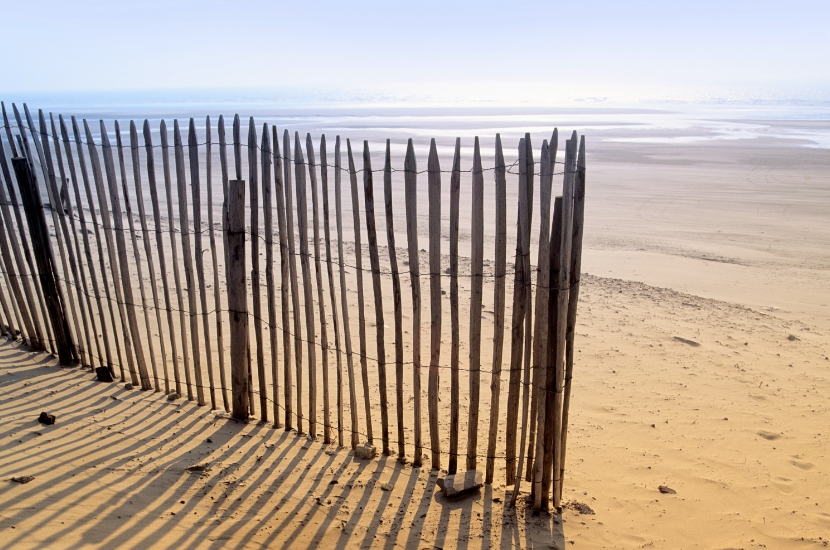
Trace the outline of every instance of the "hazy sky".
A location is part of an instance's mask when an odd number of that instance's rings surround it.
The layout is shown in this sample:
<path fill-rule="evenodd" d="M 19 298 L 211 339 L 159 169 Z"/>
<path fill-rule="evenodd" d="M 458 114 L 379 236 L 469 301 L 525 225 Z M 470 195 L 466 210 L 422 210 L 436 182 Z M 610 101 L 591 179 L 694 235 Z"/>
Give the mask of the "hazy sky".
<path fill-rule="evenodd" d="M 514 97 L 540 100 L 583 96 L 630 97 L 749 95 L 830 98 L 830 2 L 811 0 L 628 1 L 592 0 L 561 2 L 556 0 L 494 1 L 427 0 L 404 2 L 365 0 L 322 1 L 110 0 L 1 0 L 3 59 L 0 74 L 0 92 L 196 88 L 321 88 L 342 93 L 388 91 L 406 96 Z"/>

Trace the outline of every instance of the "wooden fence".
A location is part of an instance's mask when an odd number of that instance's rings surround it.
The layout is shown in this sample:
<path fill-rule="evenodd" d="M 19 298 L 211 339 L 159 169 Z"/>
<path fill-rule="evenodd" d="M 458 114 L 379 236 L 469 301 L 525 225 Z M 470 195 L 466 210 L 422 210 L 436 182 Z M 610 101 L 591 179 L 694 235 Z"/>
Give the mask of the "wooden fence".
<path fill-rule="evenodd" d="M 461 139 L 456 139 L 451 170 L 442 170 L 435 139 L 431 141 L 426 164 L 418 164 L 412 139 L 407 142 L 402 170 L 393 168 L 391 143 L 387 139 L 382 168 L 373 169 L 369 142 L 353 153 L 351 141 L 336 137 L 332 156 L 325 135 L 316 143 L 285 132 L 249 121 L 246 141 L 238 115 L 228 129 L 220 115 L 215 142 L 210 117 L 198 131 L 193 118 L 187 127 L 128 123 L 130 128 L 97 124 L 12 107 L 13 122 L 2 104 L 5 143 L 0 148 L 0 253 L 2 330 L 36 349 L 57 354 L 62 365 L 77 364 L 96 370 L 101 380 L 119 377 L 123 383 L 225 410 L 241 421 L 253 418 L 344 446 L 374 445 L 379 419 L 381 451 L 419 468 L 427 458 L 431 468 L 456 473 L 460 455 L 466 470 L 484 469 L 486 482 L 492 484 L 498 459 L 515 501 L 522 479 L 529 481 L 535 508 L 560 505 L 564 475 L 584 216 L 585 144 L 575 133 L 565 141 L 564 161 L 557 161 L 558 131 L 542 143 L 536 162 L 529 133 L 519 140 L 517 161 L 507 166 L 500 136 L 496 135 L 492 167 L 483 167 L 479 138 L 475 138 L 470 169 L 462 170 Z M 514 263 L 507 263 L 508 196 L 517 196 Z M 422 343 L 422 272 L 428 277 L 428 346 Z M 441 213 L 449 179 L 449 228 Z M 562 196 L 552 197 L 553 176 L 562 176 Z M 406 245 L 396 244 L 396 223 L 405 230 Z M 490 258 L 485 260 L 485 236 L 494 236 Z M 492 309 L 485 309 L 485 285 L 492 294 Z M 469 247 L 469 258 L 460 256 L 459 242 Z M 427 419 L 429 439 L 425 441 L 421 419 Z M 221 212 L 214 190 L 221 183 Z M 482 372 L 491 389 L 481 392 Z M 426 370 L 427 390 L 422 389 L 422 370 Z M 419 222 L 426 219 L 425 244 Z M 508 293 L 513 299 L 507 324 Z M 461 201 L 463 178 L 468 199 Z M 535 226 L 533 205 L 540 206 Z"/>

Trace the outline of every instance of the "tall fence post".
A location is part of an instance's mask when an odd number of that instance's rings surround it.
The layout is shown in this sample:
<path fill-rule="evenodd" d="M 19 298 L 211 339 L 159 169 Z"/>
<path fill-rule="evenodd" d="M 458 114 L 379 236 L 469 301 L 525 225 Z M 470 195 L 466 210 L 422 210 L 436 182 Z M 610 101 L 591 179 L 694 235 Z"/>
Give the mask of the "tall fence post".
<path fill-rule="evenodd" d="M 232 417 L 241 420 L 247 420 L 249 412 L 248 371 L 247 356 L 248 334 L 248 318 L 245 267 L 245 180 L 231 180 L 229 183 L 227 217 L 228 237 L 228 301 L 231 330 L 231 355 Z"/>
<path fill-rule="evenodd" d="M 23 201 L 24 207 L 26 213 L 41 285 L 45 295 L 47 310 L 55 335 L 60 364 L 69 365 L 72 361 L 72 343 L 68 324 L 53 269 L 54 261 L 42 203 L 32 174 L 27 159 L 20 157 L 14 157 L 12 161 Z"/>

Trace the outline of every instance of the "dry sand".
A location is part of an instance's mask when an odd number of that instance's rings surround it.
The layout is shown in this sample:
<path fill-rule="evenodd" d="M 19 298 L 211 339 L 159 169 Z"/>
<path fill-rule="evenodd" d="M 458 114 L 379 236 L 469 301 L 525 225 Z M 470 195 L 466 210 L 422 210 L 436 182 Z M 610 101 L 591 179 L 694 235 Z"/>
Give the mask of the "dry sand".
<path fill-rule="evenodd" d="M 830 459 L 827 455 L 830 382 L 830 285 L 827 230 L 821 224 L 829 211 L 825 151 L 769 143 L 704 145 L 637 145 L 599 142 L 590 150 L 583 285 L 577 331 L 577 359 L 562 515 L 532 514 L 521 498 L 516 509 L 505 506 L 513 490 L 505 487 L 499 459 L 495 483 L 467 500 L 446 502 L 435 483 L 442 473 L 399 464 L 393 456 L 361 461 L 351 451 L 258 423 L 240 424 L 194 403 L 98 383 L 83 369 L 57 369 L 51 356 L 31 354 L 13 342 L 0 345 L 0 548 L 150 547 L 177 548 L 401 547 L 406 548 L 566 548 L 819 548 L 830 538 Z M 483 369 L 490 370 L 492 282 L 485 284 Z M 385 299 L 388 379 L 394 381 L 391 299 Z M 405 367 L 407 454 L 411 460 L 411 367 Z M 461 342 L 467 342 L 468 286 L 461 280 Z M 465 453 L 467 377 L 462 374 L 461 454 Z M 442 399 L 442 450 L 446 453 L 449 399 Z M 403 279 L 404 329 L 410 330 L 408 279 Z M 42 410 L 58 415 L 56 426 L 43 426 L 35 420 Z M 489 374 L 482 374 L 482 411 L 489 410 Z M 390 389 L 390 434 L 396 435 L 394 392 Z M 449 339 L 449 295 L 444 296 L 444 331 Z M 367 322 L 375 322 L 367 273 Z M 486 443 L 486 415 L 482 417 L 479 454 Z M 373 409 L 375 440 L 380 443 L 379 412 Z M 371 363 L 371 392 L 378 391 L 376 366 Z M 355 292 L 350 291 L 352 321 L 357 319 Z M 35 479 L 23 485 L 9 479 L 27 474 Z M 375 334 L 371 326 L 366 338 L 372 356 Z M 440 383 L 448 390 L 450 373 L 443 371 Z M 443 346 L 442 365 L 449 362 L 449 347 Z M 425 331 L 422 358 L 429 357 Z M 335 362 L 330 358 L 333 396 Z M 677 492 L 662 495 L 661 484 Z"/>

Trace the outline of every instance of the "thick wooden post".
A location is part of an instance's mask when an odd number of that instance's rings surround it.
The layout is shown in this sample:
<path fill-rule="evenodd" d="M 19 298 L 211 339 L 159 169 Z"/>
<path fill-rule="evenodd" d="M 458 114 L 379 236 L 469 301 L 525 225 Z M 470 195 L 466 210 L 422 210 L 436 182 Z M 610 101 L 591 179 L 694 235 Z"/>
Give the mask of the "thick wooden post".
<path fill-rule="evenodd" d="M 12 161 L 29 223 L 29 228 L 38 269 L 40 283 L 45 294 L 47 309 L 55 333 L 59 360 L 62 365 L 69 365 L 72 361 L 72 354 L 69 327 L 65 314 L 54 273 L 54 258 L 49 240 L 49 232 L 47 227 L 43 208 L 33 175 L 31 171 L 27 160 L 21 157 L 15 157 Z"/>
<path fill-rule="evenodd" d="M 249 414 L 248 367 L 247 361 L 248 331 L 247 289 L 245 271 L 245 180 L 229 180 L 227 216 L 228 237 L 228 302 L 230 323 L 231 355 L 232 417 L 241 420 L 246 420 Z"/>

